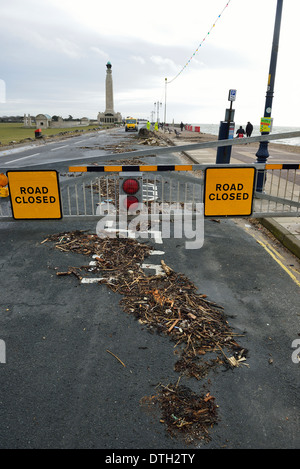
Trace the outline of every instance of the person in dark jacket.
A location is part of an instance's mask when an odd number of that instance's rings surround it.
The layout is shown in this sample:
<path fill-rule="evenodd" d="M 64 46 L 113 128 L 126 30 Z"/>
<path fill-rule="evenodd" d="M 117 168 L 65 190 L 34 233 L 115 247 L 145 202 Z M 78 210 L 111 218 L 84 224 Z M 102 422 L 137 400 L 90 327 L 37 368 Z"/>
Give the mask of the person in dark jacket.
<path fill-rule="evenodd" d="M 245 133 L 245 131 L 242 127 L 241 125 L 240 128 L 236 131 L 237 137 L 243 137 Z"/>
<path fill-rule="evenodd" d="M 246 136 L 249 137 L 251 136 L 253 129 L 253 125 L 249 122 L 248 121 L 246 128 Z"/>

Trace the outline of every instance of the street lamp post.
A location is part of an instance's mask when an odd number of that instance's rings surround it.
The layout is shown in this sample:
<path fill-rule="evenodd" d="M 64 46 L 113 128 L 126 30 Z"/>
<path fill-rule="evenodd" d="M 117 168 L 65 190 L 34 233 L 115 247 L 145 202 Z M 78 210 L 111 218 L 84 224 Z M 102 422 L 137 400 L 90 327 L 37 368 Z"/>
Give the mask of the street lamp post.
<path fill-rule="evenodd" d="M 164 128 L 165 130 L 166 122 L 166 109 L 167 93 L 167 78 L 165 78 L 165 96 L 164 111 Z"/>
<path fill-rule="evenodd" d="M 281 21 L 282 14 L 283 0 L 277 0 L 277 6 L 275 23 L 271 56 L 268 80 L 267 92 L 266 97 L 264 115 L 265 118 L 271 118 L 273 97 L 274 95 L 274 86 L 278 52 Z M 268 145 L 269 142 L 265 141 L 266 142 L 261 142 L 258 150 L 256 154 L 257 158 L 256 163 L 266 163 L 268 156 L 269 158 Z M 258 176 L 257 180 L 256 191 L 262 192 L 264 184 L 264 171 L 258 171 Z M 270 133 L 268 132 L 261 132 L 261 136 Z"/>
<path fill-rule="evenodd" d="M 162 106 L 162 103 L 158 101 L 159 102 L 155 102 L 154 105 L 156 108 L 156 114 L 157 118 L 156 119 L 157 123 L 159 123 L 159 106 Z"/>

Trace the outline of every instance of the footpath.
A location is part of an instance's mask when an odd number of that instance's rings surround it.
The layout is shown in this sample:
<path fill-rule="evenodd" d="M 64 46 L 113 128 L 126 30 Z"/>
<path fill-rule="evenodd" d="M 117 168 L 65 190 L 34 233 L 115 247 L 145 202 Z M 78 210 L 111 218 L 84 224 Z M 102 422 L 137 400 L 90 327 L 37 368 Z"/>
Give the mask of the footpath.
<path fill-rule="evenodd" d="M 300 216 L 297 217 L 292 217 L 260 218 L 259 222 L 266 228 L 291 252 L 300 259 Z M 276 163 L 296 163 L 300 164 L 300 147 L 282 144 L 269 143 L 269 162 Z M 212 141 L 217 140 L 217 136 L 199 133 L 183 130 L 177 137 L 174 131 L 168 132 L 159 131 L 161 137 L 167 140 L 169 144 L 178 145 L 182 145 Z M 256 162 L 256 154 L 258 147 L 258 143 L 252 143 L 239 146 L 232 146 L 231 161 L 232 164 L 249 164 Z M 192 150 L 184 153 L 187 157 L 192 158 L 195 163 L 206 164 L 215 164 L 216 160 L 216 148 L 206 148 L 204 149 Z M 298 191 L 300 198 L 300 185 Z"/>

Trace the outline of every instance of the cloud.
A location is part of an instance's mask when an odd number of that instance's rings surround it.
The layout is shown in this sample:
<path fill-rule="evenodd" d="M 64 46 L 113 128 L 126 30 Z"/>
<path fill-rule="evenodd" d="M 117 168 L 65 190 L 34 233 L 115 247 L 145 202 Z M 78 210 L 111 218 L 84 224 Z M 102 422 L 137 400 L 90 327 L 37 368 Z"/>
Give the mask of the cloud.
<path fill-rule="evenodd" d="M 158 65 L 159 69 L 168 73 L 173 72 L 171 73 L 176 73 L 177 70 L 178 72 L 178 67 L 173 60 L 172 60 L 168 58 L 164 58 L 160 56 L 154 55 L 155 56 L 151 56 L 150 59 L 155 65 Z"/>
<path fill-rule="evenodd" d="M 143 57 L 139 56 L 131 56 L 131 59 L 135 62 L 139 64 L 143 65 L 147 62 L 146 61 Z"/>
<path fill-rule="evenodd" d="M 82 55 L 82 51 L 80 47 L 81 46 L 79 46 L 73 42 L 68 40 L 68 39 L 58 37 L 54 39 L 54 43 L 53 46 L 56 51 L 59 51 L 64 54 L 73 59 L 79 59 Z"/>
<path fill-rule="evenodd" d="M 91 50 L 97 54 L 97 55 L 105 60 L 107 60 L 109 57 L 108 53 L 105 52 L 98 47 L 94 46 L 90 47 Z"/>
<path fill-rule="evenodd" d="M 95 117 L 98 111 L 103 111 L 105 106 L 105 80 L 107 59 L 112 63 L 116 111 L 121 111 L 126 115 L 138 113 L 149 117 L 155 100 L 164 101 L 165 76 L 170 81 L 188 64 L 180 75 L 168 88 L 168 111 L 172 117 L 189 121 L 219 121 L 225 112 L 229 88 L 237 88 L 236 115 L 240 122 L 259 119 L 264 106 L 275 14 L 276 2 L 252 0 L 250 9 L 247 0 L 232 1 L 208 37 L 207 32 L 223 8 L 226 0 L 216 0 L 209 2 L 202 0 L 190 0 L 186 6 L 177 0 L 160 4 L 159 9 L 138 4 L 134 10 L 128 10 L 128 5 L 122 0 L 111 2 L 90 1 L 89 6 L 78 0 L 25 0 L 14 0 L 9 2 L 2 2 L 0 20 L 0 43 L 4 45 L 1 50 L 1 65 L 0 80 L 5 81 L 6 89 L 6 102 L 1 104 L 0 114 L 17 114 L 45 112 L 51 114 L 73 115 Z M 298 115 L 290 110 L 300 106 L 299 93 L 295 92 L 298 86 L 299 64 L 291 55 L 291 51 L 299 42 L 299 31 L 297 24 L 300 12 L 300 0 L 289 0 L 283 12 L 274 101 L 274 122 L 280 119 L 299 124 Z M 205 43 L 197 47 L 205 36 Z"/>

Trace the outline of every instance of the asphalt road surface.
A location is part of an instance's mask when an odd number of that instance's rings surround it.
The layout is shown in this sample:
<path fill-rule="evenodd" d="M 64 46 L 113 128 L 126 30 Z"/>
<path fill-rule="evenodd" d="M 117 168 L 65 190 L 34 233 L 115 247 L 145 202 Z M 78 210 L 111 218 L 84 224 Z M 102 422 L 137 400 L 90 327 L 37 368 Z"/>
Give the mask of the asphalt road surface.
<path fill-rule="evenodd" d="M 179 439 L 169 437 L 157 411 L 149 414 L 141 404 L 142 397 L 154 395 L 158 384 L 176 383 L 179 376 L 175 370 L 174 344 L 166 337 L 149 332 L 145 326 L 123 312 L 119 304 L 121 296 L 98 284 L 82 284 L 73 276 L 57 277 L 56 271 L 65 271 L 71 266 L 86 265 L 86 256 L 59 251 L 50 243 L 41 243 L 50 234 L 77 229 L 95 232 L 95 221 L 17 221 L 0 223 L 0 279 L 1 289 L 0 312 L 0 341 L 5 344 L 5 362 L 0 363 L 0 449 L 26 448 L 101 449 L 105 451 L 142 449 L 156 451 L 231 448 L 299 448 L 299 362 L 295 361 L 295 341 L 299 339 L 299 283 L 297 271 L 299 264 L 259 231 L 249 225 L 247 220 L 223 220 L 205 220 L 204 246 L 197 250 L 187 250 L 184 239 L 163 239 L 162 243 L 148 240 L 161 253 L 151 257 L 151 262 L 157 266 L 162 258 L 173 270 L 184 274 L 212 301 L 222 306 L 232 328 L 239 336 L 239 344 L 248 350 L 247 360 L 237 368 L 212 371 L 204 380 L 182 377 L 181 382 L 198 394 L 205 387 L 216 399 L 220 420 L 210 431 L 211 440 L 187 445 Z M 107 349 L 122 360 L 124 367 Z"/>
<path fill-rule="evenodd" d="M 131 133 L 126 136 L 122 127 L 121 129 L 90 132 L 82 134 L 78 136 L 68 138 L 64 137 L 50 141 L 38 140 L 33 144 L 1 151 L 0 154 L 0 167 L 1 171 L 5 171 L 9 169 L 29 169 L 33 168 L 37 170 L 45 168 L 50 169 L 54 168 L 58 170 L 64 169 L 67 170 L 70 163 L 79 164 L 86 160 L 87 164 L 95 158 L 100 159 L 106 155 L 112 153 L 110 149 L 111 145 L 116 145 L 120 143 L 128 142 L 132 143 L 132 137 L 137 135 Z"/>

